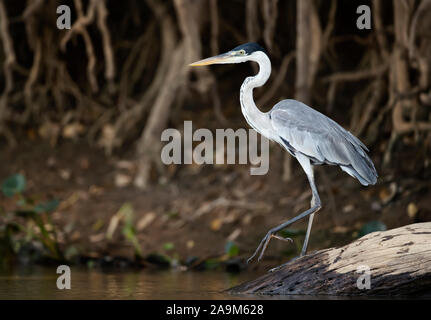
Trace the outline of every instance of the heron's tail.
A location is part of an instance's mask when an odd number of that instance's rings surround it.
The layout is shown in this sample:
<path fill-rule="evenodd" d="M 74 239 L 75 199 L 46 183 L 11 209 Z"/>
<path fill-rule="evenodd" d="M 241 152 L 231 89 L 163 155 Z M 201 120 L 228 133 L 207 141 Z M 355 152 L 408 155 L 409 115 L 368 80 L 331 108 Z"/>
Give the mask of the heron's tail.
<path fill-rule="evenodd" d="M 352 164 L 346 165 L 340 165 L 341 169 L 353 177 L 359 180 L 361 184 L 365 186 L 372 185 L 376 184 L 378 175 L 374 165 L 372 161 L 365 152 L 361 154 L 356 153 L 354 158 L 351 163 Z"/>

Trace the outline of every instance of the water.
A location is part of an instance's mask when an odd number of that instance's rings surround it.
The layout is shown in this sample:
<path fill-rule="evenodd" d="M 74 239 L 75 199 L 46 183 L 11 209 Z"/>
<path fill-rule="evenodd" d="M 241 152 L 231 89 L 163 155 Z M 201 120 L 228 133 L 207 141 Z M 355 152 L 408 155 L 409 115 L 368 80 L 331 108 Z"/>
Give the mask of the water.
<path fill-rule="evenodd" d="M 104 271 L 100 269 L 91 269 L 83 267 L 71 267 L 71 290 L 59 290 L 56 285 L 57 279 L 60 275 L 56 273 L 56 266 L 48 267 L 32 266 L 34 267 L 16 268 L 8 272 L 0 271 L 0 300 L 19 299 L 62 299 L 66 300 L 71 299 L 93 300 L 110 299 L 168 300 L 172 299 L 199 300 L 207 300 L 218 299 L 222 300 L 243 299 L 275 299 L 279 300 L 300 299 L 328 299 L 332 300 L 345 299 L 391 299 L 396 298 L 380 296 L 376 297 L 368 296 L 357 297 L 337 296 L 322 296 L 298 295 L 276 296 L 252 295 L 232 295 L 223 291 L 244 282 L 256 278 L 263 274 L 251 271 L 234 274 L 218 271 L 175 271 L 171 270 L 163 271 L 151 271 L 147 269 L 132 271 Z M 397 297 L 397 299 L 409 299 L 409 297 Z M 426 299 L 431 299 L 430 295 Z"/>
<path fill-rule="evenodd" d="M 71 290 L 58 290 L 56 284 L 57 278 L 56 267 L 52 267 L 34 267 L 22 269 L 16 269 L 9 272 L 0 273 L 0 299 L 193 299 L 238 299 L 257 298 L 244 296 L 230 295 L 222 291 L 245 281 L 257 278 L 256 274 L 252 272 L 233 274 L 222 272 L 211 272 L 151 271 L 145 270 L 139 271 L 105 272 L 101 270 L 76 267 L 71 267 Z"/>

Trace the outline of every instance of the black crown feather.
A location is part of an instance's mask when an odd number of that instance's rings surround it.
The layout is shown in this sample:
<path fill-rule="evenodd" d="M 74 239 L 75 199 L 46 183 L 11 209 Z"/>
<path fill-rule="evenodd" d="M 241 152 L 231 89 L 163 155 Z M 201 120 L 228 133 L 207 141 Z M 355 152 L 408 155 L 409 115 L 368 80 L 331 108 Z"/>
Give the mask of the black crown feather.
<path fill-rule="evenodd" d="M 250 43 L 243 44 L 234 48 L 232 51 L 244 50 L 248 55 L 252 53 L 257 51 L 261 51 L 267 54 L 266 50 L 261 46 L 258 44 L 254 42 L 248 42 Z"/>

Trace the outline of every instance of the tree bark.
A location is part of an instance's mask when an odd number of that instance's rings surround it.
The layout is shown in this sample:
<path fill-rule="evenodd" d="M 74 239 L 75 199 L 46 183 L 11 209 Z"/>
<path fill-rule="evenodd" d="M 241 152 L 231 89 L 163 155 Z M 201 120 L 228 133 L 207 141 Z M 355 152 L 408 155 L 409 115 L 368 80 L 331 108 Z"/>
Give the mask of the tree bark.
<path fill-rule="evenodd" d="M 418 106 L 417 99 L 413 96 L 409 98 L 401 97 L 411 91 L 412 87 L 410 80 L 412 76 L 410 71 L 412 64 L 409 58 L 409 47 L 411 52 L 413 47 L 410 43 L 410 38 L 414 39 L 414 34 L 409 36 L 409 27 L 411 30 L 411 17 L 416 15 L 416 13 L 421 10 L 421 6 L 415 10 L 414 0 L 403 0 L 401 1 L 393 0 L 394 12 L 394 23 L 395 41 L 392 56 L 392 66 L 390 76 L 390 101 L 393 101 L 394 105 L 392 113 L 392 123 L 393 129 L 383 159 L 383 166 L 388 166 L 391 161 L 394 146 L 397 140 L 403 135 L 415 131 L 431 131 L 431 123 L 428 121 L 416 121 L 414 114 L 417 110 Z M 405 114 L 410 114 L 411 120 L 405 120 Z M 418 81 L 426 83 L 423 79 Z"/>
<path fill-rule="evenodd" d="M 272 273 L 267 274 L 257 279 L 229 289 L 229 293 L 250 294 L 289 295 L 295 294 L 306 295 L 425 295 L 431 294 L 431 222 L 410 225 L 388 231 L 371 233 L 341 248 L 332 248 L 318 251 L 292 261 Z M 369 267 L 369 288 L 360 287 L 366 285 L 364 270 Z"/>

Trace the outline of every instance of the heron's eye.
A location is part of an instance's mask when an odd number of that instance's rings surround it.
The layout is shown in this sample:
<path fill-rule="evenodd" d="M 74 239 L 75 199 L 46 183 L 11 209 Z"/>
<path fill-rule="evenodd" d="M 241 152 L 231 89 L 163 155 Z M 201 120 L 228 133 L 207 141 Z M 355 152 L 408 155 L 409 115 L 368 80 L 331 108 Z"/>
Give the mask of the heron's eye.
<path fill-rule="evenodd" d="M 245 55 L 245 50 L 241 49 L 240 51 L 239 49 L 239 54 L 241 55 Z"/>

